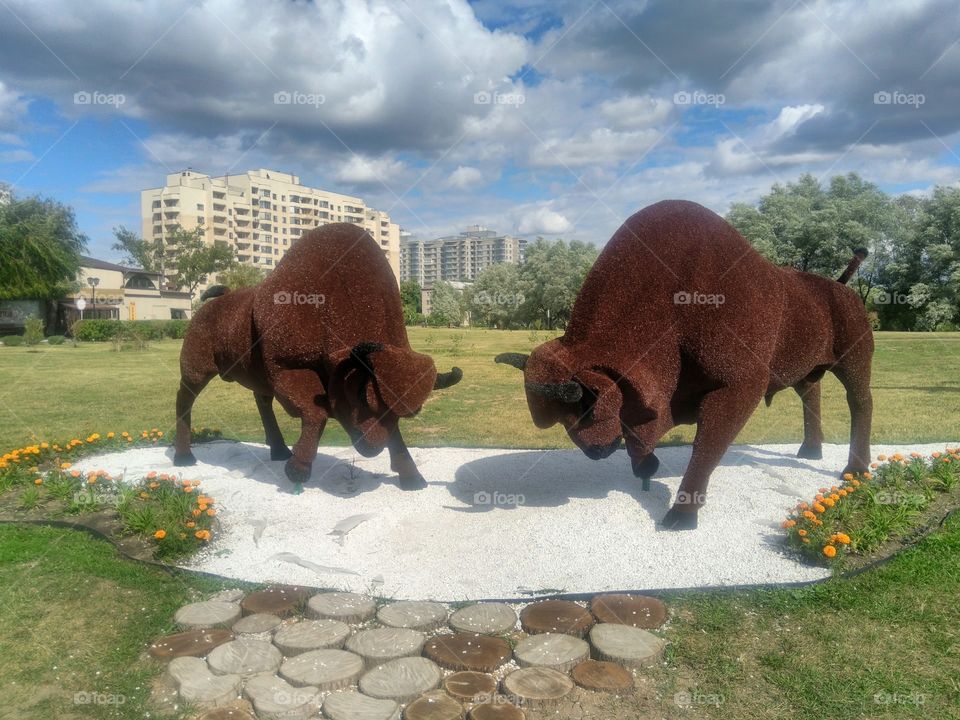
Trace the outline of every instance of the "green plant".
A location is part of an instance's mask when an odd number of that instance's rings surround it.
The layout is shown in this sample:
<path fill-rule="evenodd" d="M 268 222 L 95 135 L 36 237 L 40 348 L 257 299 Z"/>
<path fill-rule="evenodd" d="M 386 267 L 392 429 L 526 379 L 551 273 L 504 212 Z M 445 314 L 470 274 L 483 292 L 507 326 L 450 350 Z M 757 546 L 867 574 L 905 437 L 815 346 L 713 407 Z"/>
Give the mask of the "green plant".
<path fill-rule="evenodd" d="M 32 510 L 39 506 L 41 501 L 41 489 L 35 486 L 25 489 L 21 495 L 18 503 L 18 507 L 23 510 Z"/>
<path fill-rule="evenodd" d="M 25 343 L 29 346 L 33 346 L 37 345 L 43 340 L 44 334 L 44 321 L 40 318 L 30 314 L 24 321 L 24 333 L 23 338 Z"/>
<path fill-rule="evenodd" d="M 3 345 L 9 347 L 13 347 L 22 346 L 24 343 L 24 337 L 16 335 L 12 335 L 10 336 L 6 336 L 2 338 Z"/>
<path fill-rule="evenodd" d="M 65 337 L 61 335 L 52 335 L 47 338 L 48 344 L 52 346 L 58 346 L 64 344 L 65 340 Z"/>

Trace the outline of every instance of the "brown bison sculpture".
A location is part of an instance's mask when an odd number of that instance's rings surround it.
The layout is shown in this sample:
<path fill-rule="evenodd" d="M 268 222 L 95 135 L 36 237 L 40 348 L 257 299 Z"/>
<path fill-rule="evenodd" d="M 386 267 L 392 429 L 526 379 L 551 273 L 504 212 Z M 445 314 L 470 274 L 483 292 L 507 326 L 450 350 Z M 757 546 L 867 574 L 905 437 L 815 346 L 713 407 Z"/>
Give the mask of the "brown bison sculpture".
<path fill-rule="evenodd" d="M 770 264 L 725 220 L 697 203 L 667 200 L 646 208 L 629 218 L 609 241 L 584 281 L 564 335 L 539 346 L 528 356 L 510 352 L 495 359 L 524 370 L 527 401 L 534 423 L 543 429 L 561 422 L 574 443 L 593 460 L 610 456 L 624 438 L 635 476 L 642 478 L 645 490 L 660 464 L 653 453 L 658 440 L 677 424 L 697 423 L 691 456 L 674 502 L 661 523 L 668 529 L 696 528 L 709 477 L 762 398 L 769 404 L 776 392 L 793 387 L 803 403 L 804 437 L 798 457 L 821 458 L 820 380 L 829 369 L 845 387 L 851 418 L 851 439 L 846 472 L 865 471 L 870 458 L 872 333 L 862 301 L 845 284 L 867 253 L 860 248 L 839 281 Z"/>
<path fill-rule="evenodd" d="M 339 420 L 360 455 L 371 457 L 388 447 L 392 467 L 406 490 L 426 485 L 400 435 L 398 420 L 416 415 L 432 390 L 450 387 L 463 377 L 459 367 L 438 375 L 431 357 L 414 352 L 408 342 L 396 279 L 379 245 L 360 227 L 343 223 L 315 228 L 296 241 L 271 274 L 257 286 L 229 291 L 217 285 L 203 295 L 209 297 L 191 320 L 180 356 L 181 380 L 176 402 L 177 422 L 174 465 L 185 466 L 196 462 L 191 450 L 191 410 L 197 396 L 214 376 L 243 385 L 254 393 L 272 460 L 286 460 L 285 473 L 292 482 L 301 483 L 309 479 L 318 444 L 328 418 Z M 301 420 L 301 436 L 290 452 L 280 431 L 271 403 L 274 397 L 288 414 Z"/>

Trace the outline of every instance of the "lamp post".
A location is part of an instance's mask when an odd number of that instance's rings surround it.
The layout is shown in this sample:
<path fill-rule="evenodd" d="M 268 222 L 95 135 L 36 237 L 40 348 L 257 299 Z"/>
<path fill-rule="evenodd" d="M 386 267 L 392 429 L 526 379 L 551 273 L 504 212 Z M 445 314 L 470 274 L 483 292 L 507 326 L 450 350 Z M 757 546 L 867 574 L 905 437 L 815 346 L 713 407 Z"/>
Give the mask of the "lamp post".
<path fill-rule="evenodd" d="M 100 284 L 100 279 L 97 277 L 88 277 L 87 281 L 91 288 L 92 293 L 91 302 L 91 308 L 94 312 L 96 311 L 95 302 L 95 295 L 96 287 Z"/>

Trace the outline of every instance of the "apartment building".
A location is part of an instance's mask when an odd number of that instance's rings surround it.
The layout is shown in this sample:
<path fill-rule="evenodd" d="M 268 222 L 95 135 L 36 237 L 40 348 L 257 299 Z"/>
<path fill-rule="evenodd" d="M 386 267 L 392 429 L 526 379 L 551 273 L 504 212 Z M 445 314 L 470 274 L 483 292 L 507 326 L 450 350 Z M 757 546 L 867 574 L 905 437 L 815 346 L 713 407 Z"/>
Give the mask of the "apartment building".
<path fill-rule="evenodd" d="M 142 235 L 147 240 L 165 240 L 178 226 L 189 231 L 202 226 L 206 241 L 228 243 L 236 249 L 238 261 L 271 271 L 299 236 L 314 227 L 333 222 L 349 222 L 365 228 L 379 244 L 398 279 L 400 272 L 399 226 L 391 221 L 387 213 L 367 207 L 362 199 L 302 185 L 297 175 L 265 169 L 251 170 L 239 175 L 213 176 L 189 170 L 167 175 L 165 186 L 141 191 Z"/>
<path fill-rule="evenodd" d="M 423 287 L 430 286 L 437 281 L 470 281 L 491 265 L 506 263 L 522 263 L 526 241 L 509 235 L 499 235 L 494 231 L 479 225 L 475 225 L 458 234 L 429 240 L 417 240 L 405 233 L 400 246 L 400 280 L 415 280 Z"/>

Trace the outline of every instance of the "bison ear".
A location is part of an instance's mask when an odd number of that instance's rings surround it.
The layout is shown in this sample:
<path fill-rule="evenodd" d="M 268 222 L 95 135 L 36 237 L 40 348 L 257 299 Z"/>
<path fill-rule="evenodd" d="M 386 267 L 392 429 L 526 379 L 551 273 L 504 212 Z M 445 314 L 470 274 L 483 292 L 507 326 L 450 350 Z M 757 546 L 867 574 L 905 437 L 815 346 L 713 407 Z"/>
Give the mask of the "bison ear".
<path fill-rule="evenodd" d="M 437 373 L 433 360 L 429 356 L 417 353 L 411 350 L 387 345 L 382 350 L 369 355 L 369 361 L 381 400 L 399 417 L 409 417 L 415 415 L 426 401 L 434 387 L 437 377 Z"/>

